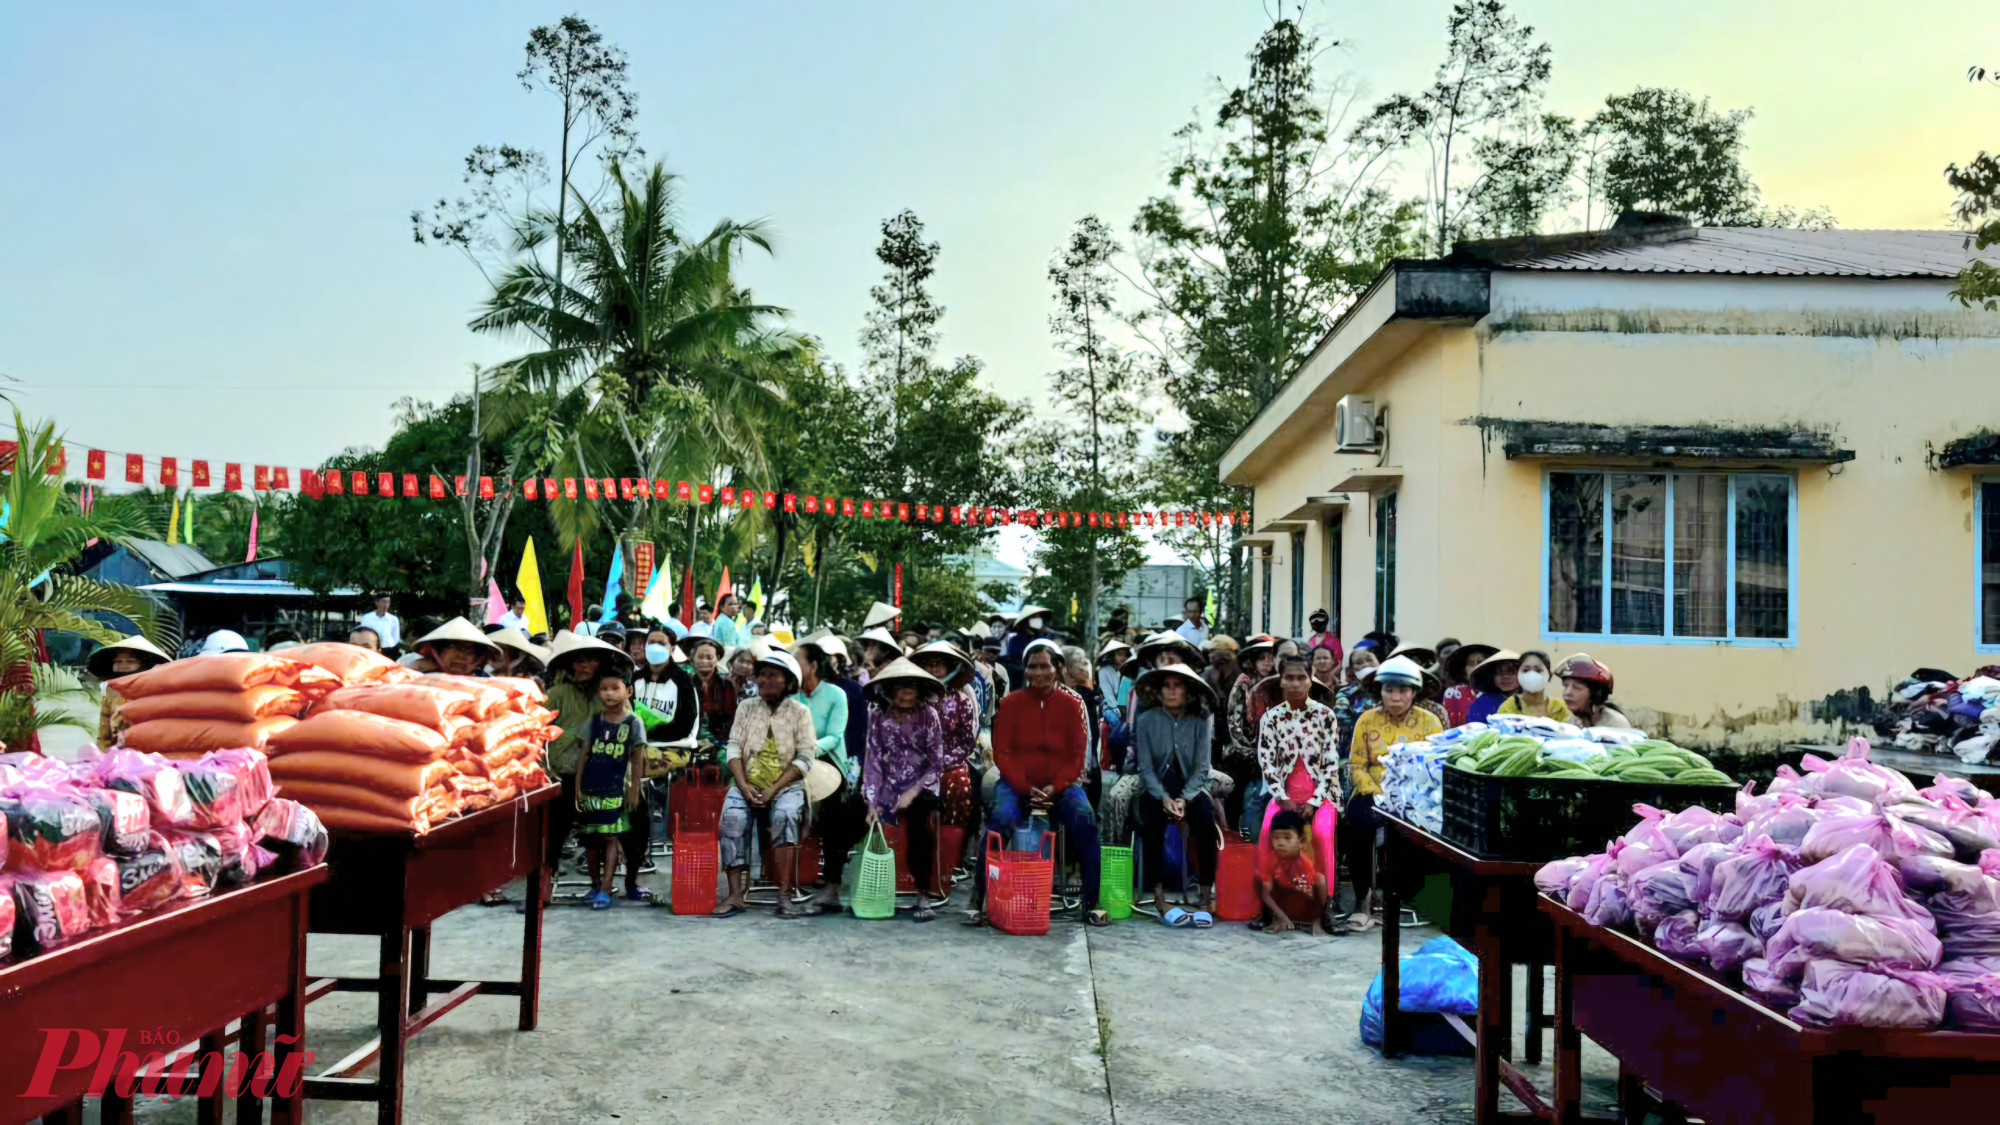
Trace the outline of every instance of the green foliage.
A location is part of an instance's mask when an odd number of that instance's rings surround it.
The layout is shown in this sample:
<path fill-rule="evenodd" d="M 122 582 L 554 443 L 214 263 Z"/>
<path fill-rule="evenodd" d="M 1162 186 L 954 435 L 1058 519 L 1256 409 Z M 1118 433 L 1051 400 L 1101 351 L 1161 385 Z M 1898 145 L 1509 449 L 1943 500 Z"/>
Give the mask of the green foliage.
<path fill-rule="evenodd" d="M 1954 216 L 1969 228 L 1968 246 L 1981 252 L 2000 242 L 2000 155 L 1983 151 L 1964 165 L 1953 164 L 1946 169 L 1946 181 L 1959 194 L 1954 207 Z M 2000 270 L 1991 262 L 1975 259 L 1961 272 L 1951 293 L 1952 297 L 1967 308 L 1977 306 L 1989 311 L 2000 310 Z M 1968 73 L 1969 81 L 1980 82 L 1990 78 L 1986 68 L 1974 67 Z M 1992 80 L 2000 84 L 2000 72 L 1994 72 Z"/>
<path fill-rule="evenodd" d="M 1750 110 L 1711 111 L 1708 101 L 1678 90 L 1642 87 L 1627 95 L 1611 95 L 1591 124 L 1611 139 L 1602 166 L 1603 195 L 1611 211 L 1646 210 L 1682 215 L 1701 225 L 1746 225 L 1757 216 L 1759 194 L 1742 162 L 1744 125 L 1752 115 Z"/>

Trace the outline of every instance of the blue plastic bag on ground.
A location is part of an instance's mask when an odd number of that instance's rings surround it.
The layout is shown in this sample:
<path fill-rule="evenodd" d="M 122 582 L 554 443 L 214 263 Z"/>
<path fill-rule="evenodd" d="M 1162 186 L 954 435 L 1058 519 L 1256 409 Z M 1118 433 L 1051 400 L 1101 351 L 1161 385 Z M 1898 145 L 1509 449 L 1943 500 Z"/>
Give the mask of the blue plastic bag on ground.
<path fill-rule="evenodd" d="M 1446 935 L 1432 939 L 1400 961 L 1400 1010 L 1407 1013 L 1428 1012 L 1468 1015 L 1476 1013 L 1478 1005 L 1478 964 L 1471 954 Z M 1379 1048 L 1383 1041 L 1383 974 L 1378 970 L 1364 997 L 1360 1020 L 1361 1037 L 1365 1045 Z"/>

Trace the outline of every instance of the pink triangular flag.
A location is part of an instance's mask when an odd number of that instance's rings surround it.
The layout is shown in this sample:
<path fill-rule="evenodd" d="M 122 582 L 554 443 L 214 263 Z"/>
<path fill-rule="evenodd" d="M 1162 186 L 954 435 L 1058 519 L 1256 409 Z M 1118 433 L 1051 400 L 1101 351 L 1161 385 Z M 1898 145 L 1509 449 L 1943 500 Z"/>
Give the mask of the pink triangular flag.
<path fill-rule="evenodd" d="M 249 531 L 248 549 L 245 562 L 254 562 L 257 557 L 258 523 L 258 513 L 253 505 L 252 520 Z"/>
<path fill-rule="evenodd" d="M 499 623 L 507 614 L 508 608 L 501 590 L 494 579 L 488 578 L 489 589 L 487 599 L 486 624 L 490 625 Z"/>

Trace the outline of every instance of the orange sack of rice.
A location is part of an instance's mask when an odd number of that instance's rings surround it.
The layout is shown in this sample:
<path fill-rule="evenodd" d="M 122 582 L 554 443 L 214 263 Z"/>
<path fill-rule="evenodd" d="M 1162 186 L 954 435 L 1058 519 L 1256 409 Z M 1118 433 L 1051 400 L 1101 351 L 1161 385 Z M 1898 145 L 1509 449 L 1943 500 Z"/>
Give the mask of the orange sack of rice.
<path fill-rule="evenodd" d="M 339 710 L 318 712 L 270 739 L 266 749 L 273 758 L 309 752 L 330 752 L 346 756 L 407 763 L 424 763 L 440 759 L 450 744 L 445 735 L 421 724 L 360 711 Z"/>
<path fill-rule="evenodd" d="M 441 759 L 427 763 L 400 762 L 330 751 L 307 751 L 270 758 L 271 778 L 278 783 L 299 782 L 326 782 L 367 789 L 389 797 L 408 798 L 418 796 L 457 773 L 452 763 Z"/>
<path fill-rule="evenodd" d="M 118 678 L 117 689 L 127 701 L 177 692 L 239 692 L 266 684 L 295 688 L 311 699 L 341 686 L 338 678 L 320 667 L 273 653 L 229 653 L 191 657 L 164 663 L 146 671 Z"/>
<path fill-rule="evenodd" d="M 422 834 L 428 831 L 430 826 L 428 819 L 387 815 L 335 805 L 330 805 L 313 810 L 327 829 L 338 832 L 382 834 Z"/>
<path fill-rule="evenodd" d="M 421 676 L 421 683 L 434 687 L 470 693 L 476 701 L 470 714 L 474 719 L 487 720 L 495 718 L 512 709 L 512 697 L 505 689 L 493 687 L 487 680 L 441 673 L 429 673 Z"/>
<path fill-rule="evenodd" d="M 429 799 L 427 794 L 408 796 L 386 795 L 367 788 L 334 782 L 294 779 L 279 783 L 277 789 L 285 798 L 299 802 L 322 814 L 329 808 L 341 808 L 395 818 L 407 825 L 420 816 Z"/>
<path fill-rule="evenodd" d="M 380 682 L 398 663 L 378 652 L 343 642 L 322 642 L 290 648 L 283 653 L 287 657 L 317 666 L 331 673 L 348 685 Z"/>
<path fill-rule="evenodd" d="M 134 724 L 123 733 L 123 746 L 144 753 L 156 753 L 172 757 L 197 756 L 216 750 L 243 748 L 267 751 L 270 738 L 298 724 L 298 720 L 282 714 L 245 723 L 225 719 L 159 718 Z"/>
<path fill-rule="evenodd" d="M 470 693 L 418 684 L 349 686 L 333 692 L 314 706 L 314 714 L 343 710 L 364 712 L 416 723 L 435 730 L 443 730 L 447 718 L 467 716 L 473 711 L 476 701 Z"/>
<path fill-rule="evenodd" d="M 543 721 L 536 716 L 520 714 L 508 714 L 484 723 L 477 723 L 460 732 L 456 743 L 482 755 L 503 744 L 525 737 L 540 737 L 537 732 L 544 730 Z M 548 735 L 549 740 L 560 735 L 560 731 L 557 727 L 554 734 Z"/>
<path fill-rule="evenodd" d="M 537 705 L 546 701 L 546 691 L 531 679 L 523 677 L 509 677 L 493 676 L 484 681 L 506 690 L 516 700 Z"/>
<path fill-rule="evenodd" d="M 296 716 L 304 707 L 305 697 L 294 688 L 269 684 L 238 691 L 191 691 L 152 695 L 130 701 L 123 706 L 121 714 L 129 723 L 137 724 L 159 719 L 216 719 L 247 723 L 274 716 Z"/>

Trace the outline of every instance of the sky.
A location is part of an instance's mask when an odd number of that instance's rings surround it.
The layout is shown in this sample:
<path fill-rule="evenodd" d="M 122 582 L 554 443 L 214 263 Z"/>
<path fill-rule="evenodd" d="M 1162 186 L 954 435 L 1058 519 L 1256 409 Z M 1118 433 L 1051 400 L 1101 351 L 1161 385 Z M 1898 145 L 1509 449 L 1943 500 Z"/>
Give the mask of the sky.
<path fill-rule="evenodd" d="M 473 336 L 464 326 L 483 295 L 480 274 L 452 252 L 412 244 L 408 212 L 457 188 L 461 158 L 473 144 L 503 142 L 553 149 L 558 120 L 551 103 L 515 82 L 527 29 L 576 10 L 629 53 L 644 146 L 683 177 L 687 221 L 704 230 L 717 216 L 769 221 L 776 254 L 745 268 L 750 284 L 843 362 L 854 363 L 882 219 L 913 207 L 942 246 L 936 279 L 945 355 L 980 355 L 1001 394 L 1038 399 L 1057 359 L 1048 346 L 1046 263 L 1075 219 L 1094 212 L 1122 231 L 1140 202 L 1160 190 L 1174 129 L 1211 108 L 1267 19 L 1264 4 L 1237 0 L 1010 0 L 1005 4 L 738 2 L 127 4 L 78 2 L 0 7 L 0 338 L 0 390 L 90 447 L 300 465 L 387 438 L 397 398 L 441 399 L 468 386 L 471 368 L 514 355 L 522 342 Z M 1554 46 L 1549 109 L 1587 115 L 1607 93 L 1664 84 L 1753 110 L 1746 161 L 1769 202 L 1831 207 L 1844 227 L 1944 227 L 1950 220 L 1942 167 L 2000 144 L 2000 90 L 1967 85 L 1967 66 L 2000 64 L 2000 7 L 1989 0 L 1519 0 L 1511 7 Z M 1307 21 L 1341 46 L 1324 63 L 1374 98 L 1422 84 L 1442 54 L 1448 0 L 1312 3 Z"/>

